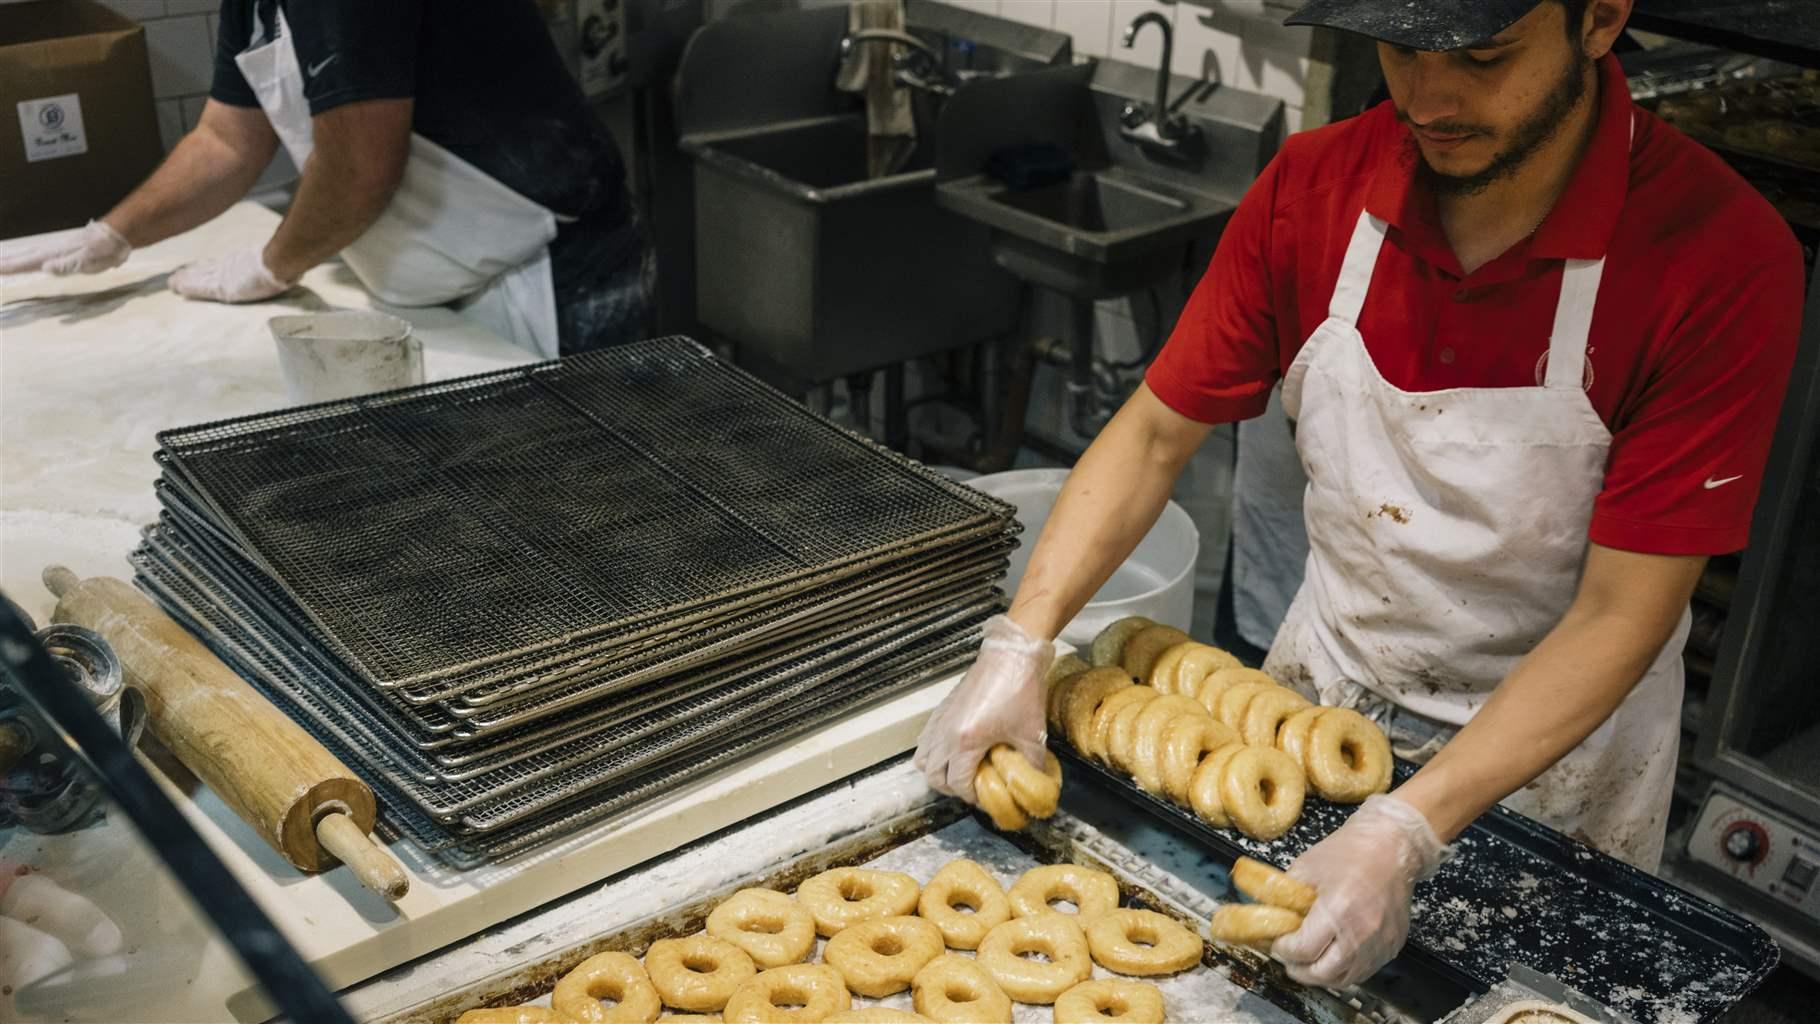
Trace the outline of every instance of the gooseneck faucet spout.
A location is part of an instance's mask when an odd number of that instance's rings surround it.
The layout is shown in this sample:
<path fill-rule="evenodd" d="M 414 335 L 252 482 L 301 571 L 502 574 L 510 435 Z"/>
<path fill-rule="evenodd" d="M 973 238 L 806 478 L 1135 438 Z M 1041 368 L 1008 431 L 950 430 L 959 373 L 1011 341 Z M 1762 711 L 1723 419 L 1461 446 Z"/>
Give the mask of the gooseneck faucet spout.
<path fill-rule="evenodd" d="M 1159 13 L 1151 10 L 1132 20 L 1123 34 L 1123 47 L 1132 48 L 1139 32 L 1147 25 L 1155 24 L 1162 33 L 1163 46 L 1156 86 L 1155 99 L 1151 114 L 1159 129 L 1167 135 L 1168 101 L 1167 93 L 1172 63 L 1173 33 L 1169 20 Z"/>

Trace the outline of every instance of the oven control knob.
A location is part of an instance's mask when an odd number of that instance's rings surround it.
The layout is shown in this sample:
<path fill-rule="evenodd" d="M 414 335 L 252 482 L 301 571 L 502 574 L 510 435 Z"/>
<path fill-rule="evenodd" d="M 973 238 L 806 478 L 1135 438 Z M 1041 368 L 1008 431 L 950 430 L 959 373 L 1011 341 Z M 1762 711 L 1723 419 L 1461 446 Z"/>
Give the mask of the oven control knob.
<path fill-rule="evenodd" d="M 1722 849 L 1729 858 L 1743 864 L 1759 863 L 1767 853 L 1769 844 L 1767 834 L 1763 827 L 1755 822 L 1745 820 L 1735 822 L 1727 829 L 1722 838 Z"/>

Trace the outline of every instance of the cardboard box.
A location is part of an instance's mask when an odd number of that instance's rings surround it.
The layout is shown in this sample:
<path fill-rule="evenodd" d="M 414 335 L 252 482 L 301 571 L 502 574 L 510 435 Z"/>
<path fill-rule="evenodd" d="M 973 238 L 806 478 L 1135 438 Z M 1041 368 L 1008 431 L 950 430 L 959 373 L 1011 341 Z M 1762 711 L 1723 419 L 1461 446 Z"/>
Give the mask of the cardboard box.
<path fill-rule="evenodd" d="M 91 0 L 40 0 L 36 2 L 0 4 L 0 239 L 76 226 L 104 213 L 148 176 L 162 157 L 144 31 L 138 24 Z"/>

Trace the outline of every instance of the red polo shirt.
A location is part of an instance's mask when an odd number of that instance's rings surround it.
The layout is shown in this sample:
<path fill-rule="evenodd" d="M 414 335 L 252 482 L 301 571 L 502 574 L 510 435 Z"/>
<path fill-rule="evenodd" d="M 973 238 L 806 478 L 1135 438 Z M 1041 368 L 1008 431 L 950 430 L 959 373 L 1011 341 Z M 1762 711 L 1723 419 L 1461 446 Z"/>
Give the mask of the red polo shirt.
<path fill-rule="evenodd" d="M 1798 243 L 1774 209 L 1718 157 L 1632 102 L 1616 58 L 1602 60 L 1599 118 L 1594 137 L 1561 198 L 1534 235 L 1470 274 L 1463 274 L 1441 227 L 1433 196 L 1419 185 L 1406 131 L 1387 102 L 1355 118 L 1291 137 L 1245 196 L 1167 343 L 1146 375 L 1149 388 L 1173 410 L 1201 422 L 1230 422 L 1262 414 L 1270 390 L 1323 319 L 1361 207 L 1389 223 L 1358 327 L 1386 380 L 1406 391 L 1540 385 L 1565 258 L 1606 258 L 1590 331 L 1587 373 L 1589 399 L 1615 437 L 1589 532 L 1591 541 L 1610 547 L 1661 554 L 1716 554 L 1742 549 L 1797 343 L 1804 269 Z"/>

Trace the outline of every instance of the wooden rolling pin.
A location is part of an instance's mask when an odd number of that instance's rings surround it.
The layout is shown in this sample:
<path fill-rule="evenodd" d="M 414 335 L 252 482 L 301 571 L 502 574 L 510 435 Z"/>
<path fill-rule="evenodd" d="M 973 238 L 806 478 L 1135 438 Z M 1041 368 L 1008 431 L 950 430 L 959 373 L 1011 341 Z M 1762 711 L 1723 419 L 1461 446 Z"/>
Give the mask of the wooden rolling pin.
<path fill-rule="evenodd" d="M 182 763 L 215 790 L 229 806 L 291 864 L 310 873 L 346 863 L 362 885 L 391 901 L 404 896 L 409 880 L 398 863 L 369 836 L 377 810 L 372 790 L 298 725 L 283 714 L 195 638 L 129 584 L 109 576 L 80 580 L 67 568 L 52 566 L 42 573 L 46 586 L 59 598 L 52 621 L 86 626 L 104 636 L 120 659 L 127 682 L 139 688 L 146 698 L 149 729 Z"/>

